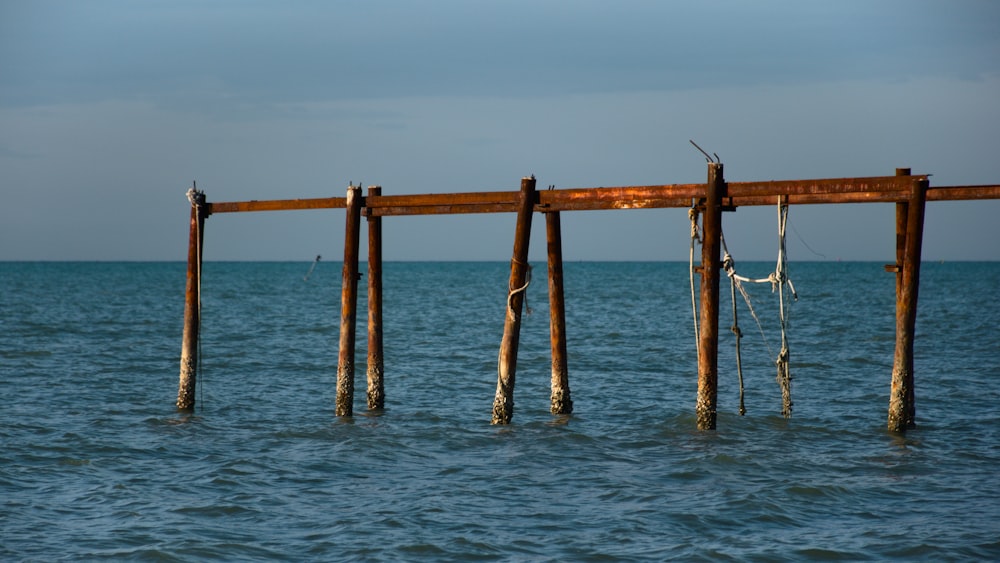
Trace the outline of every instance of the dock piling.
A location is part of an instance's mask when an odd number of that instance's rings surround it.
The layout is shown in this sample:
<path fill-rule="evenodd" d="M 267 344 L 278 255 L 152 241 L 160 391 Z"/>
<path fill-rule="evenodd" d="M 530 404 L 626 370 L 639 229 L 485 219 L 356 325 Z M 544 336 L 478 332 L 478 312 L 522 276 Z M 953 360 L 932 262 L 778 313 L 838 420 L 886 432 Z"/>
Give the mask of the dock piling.
<path fill-rule="evenodd" d="M 194 409 L 199 355 L 198 347 L 200 328 L 200 287 L 201 277 L 204 221 L 207 216 L 205 201 L 205 194 L 192 187 L 188 194 L 191 203 L 187 268 L 185 291 L 185 303 L 180 364 L 179 386 L 176 406 L 179 410 L 190 411 Z"/>
<path fill-rule="evenodd" d="M 524 292 L 530 279 L 528 259 L 528 253 L 533 209 L 536 202 L 535 177 L 522 178 L 519 197 L 508 295 L 505 305 L 505 318 L 504 329 L 498 361 L 498 381 L 492 413 L 492 424 L 509 424 L 513 415 L 517 356 Z"/>
<path fill-rule="evenodd" d="M 372 215 L 371 209 L 366 207 L 366 212 L 368 227 L 368 339 L 367 362 L 367 402 L 369 410 L 382 409 L 385 401 L 384 382 L 383 334 L 382 315 L 382 232 L 381 217 Z M 368 196 L 380 196 L 381 186 L 369 186 Z"/>
<path fill-rule="evenodd" d="M 560 215 L 558 211 L 545 212 L 546 224 L 548 266 L 548 282 L 550 317 L 551 363 L 551 414 L 572 414 L 573 404 L 571 399 L 568 375 L 567 347 L 565 325 L 565 306 L 563 282 L 563 269 Z"/>
<path fill-rule="evenodd" d="M 699 342 L 698 355 L 698 380 L 696 410 L 696 425 L 698 430 L 711 430 L 716 429 L 717 409 L 718 347 L 720 263 L 722 207 L 722 199 L 725 195 L 726 187 L 723 177 L 723 164 L 710 161 L 708 165 L 708 175 L 705 193 L 704 208 L 702 255 L 701 264 Z"/>
<path fill-rule="evenodd" d="M 355 363 L 357 289 L 359 261 L 360 211 L 363 204 L 360 186 L 350 186 L 347 190 L 344 259 L 342 279 L 342 299 L 336 395 L 336 416 L 352 416 L 353 410 Z"/>
<path fill-rule="evenodd" d="M 908 428 L 915 426 L 915 399 L 913 372 L 913 355 L 924 216 L 928 183 L 926 179 L 914 178 L 905 211 L 905 233 L 900 233 L 898 229 L 902 224 L 902 210 L 897 205 L 897 257 L 899 253 L 899 239 L 903 239 L 901 271 L 897 274 L 896 313 L 896 336 L 887 428 L 892 432 L 904 432 Z M 897 175 L 905 175 L 897 170 Z"/>

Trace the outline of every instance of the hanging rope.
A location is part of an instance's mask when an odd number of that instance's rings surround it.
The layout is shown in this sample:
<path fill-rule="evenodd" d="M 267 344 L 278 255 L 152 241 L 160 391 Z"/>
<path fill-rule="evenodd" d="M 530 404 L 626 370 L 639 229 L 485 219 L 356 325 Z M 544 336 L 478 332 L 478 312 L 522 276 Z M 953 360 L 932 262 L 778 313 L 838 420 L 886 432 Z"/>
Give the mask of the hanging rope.
<path fill-rule="evenodd" d="M 691 294 L 692 312 L 695 339 L 696 343 L 696 353 L 700 354 L 700 342 L 699 325 L 697 305 L 695 285 L 694 266 L 694 255 L 696 243 L 701 243 L 698 224 L 699 211 L 694 200 L 692 206 L 688 211 L 688 215 L 691 222 L 690 239 L 689 268 L 690 290 Z"/>
<path fill-rule="evenodd" d="M 742 417 L 746 412 L 744 400 L 744 383 L 742 371 L 741 352 L 740 342 L 741 344 L 742 333 L 738 323 L 736 292 L 738 282 L 734 278 L 735 267 L 731 256 L 727 249 L 723 262 L 723 267 L 730 279 L 733 322 L 731 329 L 736 338 L 736 361 L 739 385 L 739 413 Z M 741 293 L 743 293 L 742 287 L 740 287 Z"/>
<path fill-rule="evenodd" d="M 787 275 L 786 231 L 788 212 L 788 207 L 779 195 L 778 202 L 779 246 L 777 263 L 774 275 L 776 279 L 772 285 L 773 289 L 777 283 L 779 298 L 779 316 L 781 332 L 781 349 L 776 360 L 777 374 L 776 378 L 782 393 L 782 414 L 785 418 L 789 418 L 792 412 L 791 385 L 791 377 L 789 365 L 789 353 L 786 329 L 788 325 L 789 310 L 784 297 L 786 284 L 792 296 L 797 301 L 797 295 L 793 285 Z"/>
<path fill-rule="evenodd" d="M 776 358 L 777 379 L 782 395 L 782 415 L 787 418 L 791 416 L 792 409 L 791 392 L 791 376 L 789 366 L 789 354 L 787 332 L 790 304 L 785 298 L 785 286 L 796 301 L 797 294 L 791 281 L 787 275 L 786 231 L 788 211 L 788 206 L 779 198 L 778 204 L 779 214 L 779 223 L 778 227 L 779 241 L 778 257 L 775 270 L 765 278 L 750 278 L 736 274 L 735 263 L 727 248 L 724 235 L 720 235 L 724 256 L 722 265 L 731 281 L 731 288 L 733 319 L 732 331 L 736 337 L 736 357 L 737 369 L 740 385 L 740 414 L 745 414 L 741 351 L 741 341 L 742 333 L 738 324 L 736 301 L 736 290 L 740 293 L 757 325 L 769 355 Z M 760 321 L 754 309 L 749 295 L 743 285 L 745 283 L 770 283 L 773 292 L 777 291 L 779 298 L 779 321 L 781 336 L 781 348 L 776 357 L 769 344 Z"/>
<path fill-rule="evenodd" d="M 530 264 L 518 261 L 512 257 L 512 263 L 518 263 L 527 267 L 525 284 L 516 289 L 509 286 L 509 291 L 507 299 L 507 314 L 514 320 L 516 313 L 512 304 L 512 299 L 516 294 L 524 292 L 524 305 L 527 314 L 531 314 L 532 310 L 528 305 L 526 290 L 531 282 L 532 268 Z M 500 380 L 501 374 L 501 364 L 503 348 L 502 345 L 498 352 L 497 367 L 498 381 Z"/>

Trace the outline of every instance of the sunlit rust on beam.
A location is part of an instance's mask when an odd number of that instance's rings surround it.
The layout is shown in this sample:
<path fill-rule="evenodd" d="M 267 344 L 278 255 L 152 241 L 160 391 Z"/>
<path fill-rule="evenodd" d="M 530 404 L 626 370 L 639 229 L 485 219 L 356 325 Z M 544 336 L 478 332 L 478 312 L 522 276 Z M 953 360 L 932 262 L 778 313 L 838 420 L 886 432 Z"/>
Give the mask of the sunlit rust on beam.
<path fill-rule="evenodd" d="M 907 197 L 906 192 L 900 191 L 890 192 L 863 192 L 828 194 L 798 194 L 785 196 L 788 204 L 792 205 L 815 204 L 871 203 L 890 203 L 904 201 Z M 723 205 L 735 207 L 776 205 L 777 197 L 783 194 L 775 194 L 771 195 L 765 195 L 724 198 Z"/>
<path fill-rule="evenodd" d="M 299 210 L 308 209 L 325 209 L 346 208 L 346 198 L 342 197 L 297 199 L 287 200 L 255 200 L 235 202 L 224 202 L 208 203 L 208 214 L 221 213 L 265 211 Z"/>
<path fill-rule="evenodd" d="M 927 176 L 914 176 L 905 177 L 888 176 L 882 177 L 824 179 L 750 182 L 731 182 L 727 184 L 728 196 L 737 199 L 750 196 L 805 195 L 829 195 L 857 193 L 903 192 L 909 190 L 914 179 L 926 180 Z"/>
<path fill-rule="evenodd" d="M 722 204 L 730 207 L 773 205 L 777 196 L 787 196 L 788 204 L 885 203 L 907 201 L 912 180 L 927 180 L 925 176 L 852 178 L 752 182 L 732 182 L 727 184 L 727 195 Z M 554 211 L 655 208 L 682 208 L 690 206 L 691 200 L 704 198 L 705 184 L 675 184 L 665 185 L 577 188 L 538 191 L 534 211 L 539 212 Z M 365 198 L 363 204 L 371 216 L 430 215 L 516 212 L 519 193 L 514 191 L 475 192 L 373 196 Z M 346 197 L 207 203 L 208 214 L 238 212 L 346 208 Z M 1000 185 L 930 187 L 927 191 L 927 201 L 943 201 L 1000 199 Z"/>
<path fill-rule="evenodd" d="M 689 207 L 692 198 L 704 197 L 705 184 L 678 184 L 671 185 L 577 188 L 542 191 L 538 192 L 538 203 L 536 211 L 557 211 L 679 207 Z"/>
<path fill-rule="evenodd" d="M 398 206 L 369 208 L 369 215 L 374 217 L 393 216 L 424 215 L 474 214 L 479 213 L 508 213 L 517 211 L 516 204 L 500 203 L 487 204 L 450 205 L 445 204 L 433 206 Z"/>
<path fill-rule="evenodd" d="M 516 212 L 519 199 L 519 192 L 511 191 L 497 192 L 469 192 L 445 194 L 424 194 L 372 196 L 366 199 L 365 205 L 371 216 L 425 215 Z"/>
<path fill-rule="evenodd" d="M 1000 199 L 1000 185 L 978 185 L 976 186 L 950 186 L 928 187 L 926 196 L 928 201 L 982 200 L 985 199 Z"/>

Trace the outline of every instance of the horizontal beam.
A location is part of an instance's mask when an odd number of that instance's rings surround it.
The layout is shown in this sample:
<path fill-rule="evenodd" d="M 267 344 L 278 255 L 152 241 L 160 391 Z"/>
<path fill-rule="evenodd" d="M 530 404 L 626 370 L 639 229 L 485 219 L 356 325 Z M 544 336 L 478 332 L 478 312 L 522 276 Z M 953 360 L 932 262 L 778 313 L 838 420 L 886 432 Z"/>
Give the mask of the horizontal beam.
<path fill-rule="evenodd" d="M 734 207 L 772 205 L 780 195 L 790 204 L 886 203 L 907 201 L 913 181 L 927 180 L 927 175 L 728 183 L 723 205 Z M 534 208 L 536 212 L 586 210 L 652 208 L 684 208 L 704 196 L 704 184 L 662 185 L 553 189 L 536 192 L 537 201 Z M 516 191 L 480 192 L 368 196 L 361 201 L 367 216 L 429 215 L 515 212 L 520 194 Z M 346 208 L 346 198 L 326 198 L 208 203 L 208 213 Z M 929 187 L 927 193 L 927 201 L 1000 199 L 1000 186 L 995 185 Z"/>
<path fill-rule="evenodd" d="M 957 186 L 929 187 L 927 193 L 927 201 L 933 201 L 983 200 L 986 199 L 1000 199 L 1000 185 L 980 185 L 976 186 Z"/>
<path fill-rule="evenodd" d="M 220 213 L 266 211 L 344 208 L 346 207 L 346 197 L 331 197 L 329 198 L 295 199 L 291 200 L 256 200 L 236 202 L 230 202 L 208 203 L 208 214 Z"/>
<path fill-rule="evenodd" d="M 372 216 L 451 214 L 515 212 L 520 192 L 510 191 L 508 192 L 466 192 L 462 193 L 368 196 L 365 200 L 366 214 Z"/>

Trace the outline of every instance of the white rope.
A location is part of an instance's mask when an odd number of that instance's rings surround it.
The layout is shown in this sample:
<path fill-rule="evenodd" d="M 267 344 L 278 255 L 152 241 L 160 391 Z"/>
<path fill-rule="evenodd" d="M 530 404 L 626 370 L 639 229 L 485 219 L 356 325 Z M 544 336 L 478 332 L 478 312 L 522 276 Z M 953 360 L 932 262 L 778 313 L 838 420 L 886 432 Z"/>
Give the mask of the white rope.
<path fill-rule="evenodd" d="M 696 345 L 696 353 L 700 354 L 700 336 L 698 314 L 694 277 L 694 253 L 696 242 L 701 242 L 698 227 L 698 217 L 699 213 L 697 207 L 693 206 L 688 210 L 688 215 L 691 222 L 689 264 L 689 274 L 693 323 Z"/>
<path fill-rule="evenodd" d="M 512 300 L 515 295 L 526 291 L 531 282 L 532 269 L 531 264 L 523 264 L 527 267 L 525 283 L 521 287 L 514 289 L 509 287 L 509 291 L 507 299 L 507 313 L 511 319 L 515 319 L 516 313 L 512 305 Z M 497 367 L 498 381 L 498 387 L 496 393 L 496 397 L 502 397 L 501 386 L 502 378 L 501 364 L 502 358 L 503 344 L 498 351 Z M 524 299 L 524 303 L 527 314 L 531 315 L 532 311 L 527 302 L 527 295 L 525 292 Z M 512 258 L 512 264 L 517 260 Z"/>
<path fill-rule="evenodd" d="M 735 271 L 735 262 L 730 254 L 726 245 L 724 235 L 719 235 L 724 251 L 723 268 L 731 279 L 731 283 L 740 293 L 744 300 L 753 319 L 754 319 L 766 347 L 767 347 L 769 356 L 773 355 L 760 320 L 755 311 L 748 293 L 741 283 L 745 282 L 754 283 L 762 283 L 770 278 L 762 278 L 763 281 L 756 281 L 752 279 L 737 275 Z"/>
<path fill-rule="evenodd" d="M 781 350 L 776 360 L 777 374 L 776 378 L 782 391 L 783 404 L 782 411 L 783 416 L 787 418 L 791 416 L 792 407 L 791 392 L 791 376 L 789 366 L 789 353 L 787 336 L 788 315 L 789 311 L 784 300 L 784 287 L 787 283 L 793 299 L 797 300 L 797 295 L 792 284 L 787 275 L 786 230 L 788 211 L 788 206 L 782 203 L 780 195 L 778 201 L 779 248 L 775 274 L 779 298 L 779 316 L 781 332 Z"/>
<path fill-rule="evenodd" d="M 530 264 L 524 264 L 527 268 L 526 275 L 526 281 L 522 286 L 516 289 L 509 288 L 509 293 L 507 299 L 507 307 L 508 313 L 513 319 L 516 314 L 512 305 L 512 300 L 515 295 L 526 291 L 531 282 L 532 268 Z M 532 309 L 528 306 L 527 295 L 525 292 L 524 299 L 524 303 L 526 312 L 529 316 L 532 312 Z"/>
<path fill-rule="evenodd" d="M 777 370 L 777 381 L 781 389 L 783 402 L 782 413 L 786 418 L 791 416 L 791 376 L 789 368 L 789 353 L 787 333 L 790 304 L 785 298 L 785 288 L 786 284 L 793 299 L 797 301 L 797 294 L 791 281 L 787 275 L 786 231 L 788 213 L 788 206 L 778 198 L 778 234 L 779 242 L 778 255 L 775 271 L 764 278 L 750 278 L 736 274 L 735 263 L 727 248 L 724 235 L 719 235 L 724 250 L 723 267 L 731 281 L 731 292 L 733 300 L 733 315 L 734 323 L 732 330 L 736 336 L 736 352 L 737 368 L 740 381 L 741 415 L 744 411 L 742 398 L 743 394 L 740 349 L 740 339 L 742 335 L 738 326 L 735 301 L 735 290 L 739 291 L 755 321 L 770 356 L 774 357 Z M 781 337 L 781 347 L 776 357 L 771 349 L 760 321 L 753 307 L 749 294 L 743 286 L 744 283 L 770 283 L 773 292 L 777 291 L 779 299 L 779 321 Z"/>

